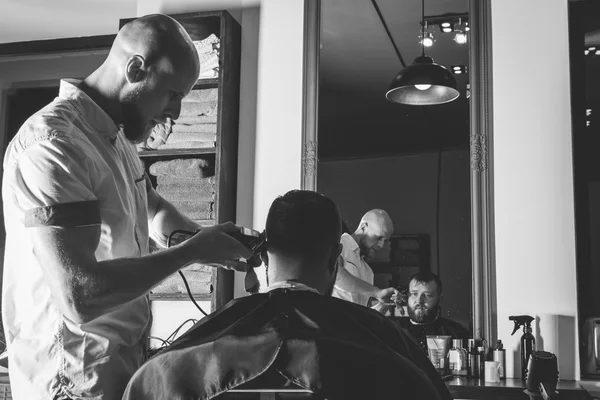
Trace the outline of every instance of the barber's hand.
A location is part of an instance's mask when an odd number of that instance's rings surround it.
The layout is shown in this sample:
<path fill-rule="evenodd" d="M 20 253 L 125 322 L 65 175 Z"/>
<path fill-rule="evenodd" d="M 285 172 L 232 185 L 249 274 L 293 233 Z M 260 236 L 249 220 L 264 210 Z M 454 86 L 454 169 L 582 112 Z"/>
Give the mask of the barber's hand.
<path fill-rule="evenodd" d="M 395 299 L 400 296 L 400 292 L 396 289 L 392 287 L 384 289 L 383 289 L 376 293 L 376 296 L 375 296 L 380 303 L 395 303 Z"/>
<path fill-rule="evenodd" d="M 194 249 L 199 260 L 202 264 L 244 272 L 248 269 L 247 263 L 239 259 L 247 260 L 252 256 L 252 252 L 237 240 L 228 234 L 237 232 L 241 229 L 231 222 L 221 224 L 210 227 L 205 227 L 198 233 L 181 245 L 186 246 Z"/>
<path fill-rule="evenodd" d="M 396 306 L 395 299 L 401 294 L 396 288 L 389 288 L 383 289 L 376 293 L 375 300 L 378 302 L 370 308 L 374 309 L 384 315 L 386 315 L 389 311 L 394 316 L 394 310 Z"/>

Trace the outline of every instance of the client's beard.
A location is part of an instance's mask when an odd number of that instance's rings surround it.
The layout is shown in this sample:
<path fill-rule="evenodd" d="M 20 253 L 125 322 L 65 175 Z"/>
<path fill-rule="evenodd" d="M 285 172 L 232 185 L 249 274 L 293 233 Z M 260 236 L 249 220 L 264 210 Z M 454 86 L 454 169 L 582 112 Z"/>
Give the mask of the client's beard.
<path fill-rule="evenodd" d="M 438 315 L 438 304 L 432 308 L 428 308 L 424 306 L 420 306 L 419 308 L 415 308 L 408 306 L 408 313 L 411 320 L 417 323 L 429 323 L 434 322 Z"/>

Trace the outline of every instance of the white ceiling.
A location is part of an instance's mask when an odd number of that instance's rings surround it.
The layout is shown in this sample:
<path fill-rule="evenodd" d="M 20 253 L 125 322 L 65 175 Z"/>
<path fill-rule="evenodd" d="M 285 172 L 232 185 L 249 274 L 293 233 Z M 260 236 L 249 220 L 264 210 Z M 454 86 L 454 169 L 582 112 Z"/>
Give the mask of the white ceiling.
<path fill-rule="evenodd" d="M 324 88 L 343 90 L 351 87 L 354 92 L 376 95 L 384 93 L 392 79 L 402 68 L 399 60 L 379 18 L 370 0 L 322 0 L 322 24 L 320 81 Z M 411 64 L 421 51 L 418 41 L 421 16 L 421 0 L 376 0 L 398 48 L 406 64 Z M 468 45 L 459 45 L 453 41 L 453 34 L 443 34 L 436 28 L 436 41 L 433 47 L 426 49 L 426 54 L 432 57 L 436 62 L 448 67 L 452 65 L 468 65 Z M 468 13 L 469 0 L 425 0 L 425 15 L 429 16 L 450 13 Z M 466 79 L 460 76 L 458 82 L 460 91 L 464 91 Z"/>
<path fill-rule="evenodd" d="M 0 43 L 63 38 L 70 37 L 88 36 L 114 34 L 118 31 L 119 19 L 135 17 L 137 10 L 137 0 L 0 0 Z"/>

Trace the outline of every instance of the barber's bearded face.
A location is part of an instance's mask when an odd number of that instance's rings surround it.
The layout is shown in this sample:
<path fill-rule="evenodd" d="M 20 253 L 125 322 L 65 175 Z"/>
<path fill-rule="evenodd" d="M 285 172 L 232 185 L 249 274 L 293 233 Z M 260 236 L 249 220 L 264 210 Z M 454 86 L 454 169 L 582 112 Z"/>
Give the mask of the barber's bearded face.
<path fill-rule="evenodd" d="M 374 259 L 375 253 L 381 251 L 386 241 L 390 239 L 391 233 L 388 229 L 388 227 L 379 222 L 372 222 L 367 225 L 362 225 L 362 236 L 359 241 L 360 253 L 366 260 Z"/>
<path fill-rule="evenodd" d="M 437 285 L 434 281 L 423 283 L 412 280 L 409 285 L 408 310 L 409 316 L 412 321 L 419 323 L 427 323 L 432 322 L 437 318 L 439 309 L 439 303 L 440 297 L 437 289 Z"/>
<path fill-rule="evenodd" d="M 133 143 L 139 143 L 144 141 L 150 134 L 156 123 L 143 114 L 142 99 L 146 90 L 145 85 L 128 93 L 121 103 L 123 119 L 123 132 L 127 139 Z"/>

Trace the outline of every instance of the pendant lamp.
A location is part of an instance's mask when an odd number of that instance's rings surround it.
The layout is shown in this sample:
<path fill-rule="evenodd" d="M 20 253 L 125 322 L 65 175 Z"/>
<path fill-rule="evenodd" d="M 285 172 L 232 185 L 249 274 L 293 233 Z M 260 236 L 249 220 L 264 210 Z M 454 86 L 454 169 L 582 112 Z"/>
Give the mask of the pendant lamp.
<path fill-rule="evenodd" d="M 441 65 L 435 63 L 433 59 L 425 55 L 425 49 L 422 39 L 421 44 L 422 54 L 414 60 L 413 64 L 408 66 L 401 70 L 391 83 L 385 97 L 390 101 L 397 103 L 409 105 L 434 105 L 447 103 L 452 101 L 459 97 L 456 80 L 450 71 Z M 422 33 L 421 38 L 425 37 L 424 0 L 422 0 L 422 21 L 421 19 Z"/>

